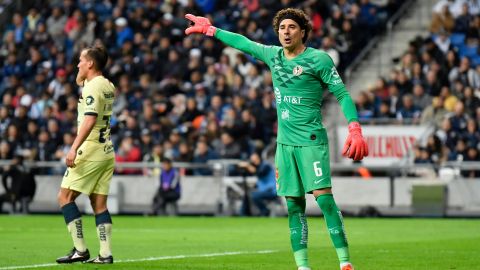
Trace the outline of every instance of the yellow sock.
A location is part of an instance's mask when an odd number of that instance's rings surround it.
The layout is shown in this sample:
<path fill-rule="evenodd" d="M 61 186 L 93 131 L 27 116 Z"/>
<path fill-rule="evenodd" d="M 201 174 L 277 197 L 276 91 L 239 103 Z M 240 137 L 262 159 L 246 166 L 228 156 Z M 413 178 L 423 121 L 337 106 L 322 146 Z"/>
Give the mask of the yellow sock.
<path fill-rule="evenodd" d="M 72 220 L 67 226 L 69 232 L 70 232 L 74 245 L 74 246 L 78 251 L 83 252 L 87 249 L 85 241 L 83 235 L 83 230 L 81 217 L 76 219 Z"/>
<path fill-rule="evenodd" d="M 108 223 L 104 223 L 97 226 L 97 233 L 100 243 L 100 251 L 99 253 L 101 257 L 107 257 L 112 255 L 111 248 L 111 238 L 112 224 Z"/>

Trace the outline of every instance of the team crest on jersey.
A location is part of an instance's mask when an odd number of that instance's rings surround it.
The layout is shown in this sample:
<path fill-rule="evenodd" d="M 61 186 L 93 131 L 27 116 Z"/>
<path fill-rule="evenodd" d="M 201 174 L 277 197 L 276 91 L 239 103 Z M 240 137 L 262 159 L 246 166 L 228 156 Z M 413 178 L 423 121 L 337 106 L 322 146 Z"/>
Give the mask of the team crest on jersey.
<path fill-rule="evenodd" d="M 300 76 L 302 74 L 303 70 L 302 66 L 298 65 L 294 67 L 293 70 L 293 75 L 296 76 Z"/>
<path fill-rule="evenodd" d="M 282 121 L 283 120 L 289 120 L 289 110 L 287 109 L 282 109 L 281 114 Z"/>
<path fill-rule="evenodd" d="M 86 105 L 90 105 L 94 103 L 94 98 L 92 96 L 88 96 L 86 99 Z"/>

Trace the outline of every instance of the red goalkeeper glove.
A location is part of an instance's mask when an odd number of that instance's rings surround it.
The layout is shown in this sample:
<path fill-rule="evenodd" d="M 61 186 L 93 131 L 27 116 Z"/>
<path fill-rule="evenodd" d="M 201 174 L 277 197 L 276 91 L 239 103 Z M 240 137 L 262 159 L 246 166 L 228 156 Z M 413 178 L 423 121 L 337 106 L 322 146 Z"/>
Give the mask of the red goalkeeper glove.
<path fill-rule="evenodd" d="M 355 160 L 355 161 L 359 161 L 363 159 L 363 157 L 368 156 L 368 147 L 362 135 L 361 127 L 358 122 L 353 122 L 348 125 L 349 134 L 346 140 L 342 153 L 342 155 L 346 156 Z"/>
<path fill-rule="evenodd" d="M 200 33 L 204 34 L 208 36 L 212 36 L 214 35 L 216 31 L 216 27 L 212 26 L 212 25 L 208 18 L 197 16 L 191 14 L 187 14 L 186 13 L 185 18 L 191 21 L 192 25 L 185 30 L 185 34 L 188 35 L 192 33 Z"/>

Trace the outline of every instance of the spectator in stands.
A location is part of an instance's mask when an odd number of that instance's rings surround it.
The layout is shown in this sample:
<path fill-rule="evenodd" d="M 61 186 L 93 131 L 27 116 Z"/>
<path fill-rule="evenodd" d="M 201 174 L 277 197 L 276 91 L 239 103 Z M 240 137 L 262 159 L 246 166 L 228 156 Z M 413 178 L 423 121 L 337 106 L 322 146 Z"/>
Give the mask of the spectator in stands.
<path fill-rule="evenodd" d="M 220 143 L 217 148 L 216 151 L 222 159 L 235 159 L 242 158 L 243 152 L 243 151 L 239 142 L 235 141 L 233 135 L 228 132 L 225 131 L 221 133 L 220 138 Z"/>
<path fill-rule="evenodd" d="M 461 12 L 455 19 L 455 23 L 454 32 L 461 33 L 467 33 L 470 23 L 473 19 L 473 17 L 470 13 L 469 9 L 469 5 L 465 0 L 462 5 Z"/>
<path fill-rule="evenodd" d="M 390 113 L 396 115 L 397 113 L 398 108 L 401 106 L 400 101 L 400 94 L 396 85 L 392 83 L 393 84 L 390 84 L 388 88 L 389 94 L 388 102 L 390 111 Z"/>
<path fill-rule="evenodd" d="M 443 99 L 444 108 L 449 112 L 453 112 L 458 101 L 458 98 L 454 95 L 451 92 L 450 88 L 447 86 L 443 86 L 440 91 L 440 93 L 439 97 Z"/>
<path fill-rule="evenodd" d="M 449 119 L 451 123 L 452 129 L 459 134 L 460 134 L 466 130 L 468 117 L 465 113 L 464 105 L 462 101 L 458 101 L 455 105 L 454 111 L 452 115 L 450 115 Z"/>
<path fill-rule="evenodd" d="M 381 101 L 379 107 L 378 105 L 378 109 L 375 110 L 374 118 L 380 120 L 380 122 L 381 124 L 383 120 L 384 121 L 387 123 L 391 120 L 395 118 L 395 114 L 393 114 L 390 112 L 389 103 L 386 101 Z"/>
<path fill-rule="evenodd" d="M 116 45 L 119 49 L 123 46 L 126 41 L 132 41 L 133 39 L 133 33 L 132 29 L 128 26 L 128 21 L 124 17 L 120 17 L 116 19 L 115 18 L 116 34 Z"/>
<path fill-rule="evenodd" d="M 432 98 L 430 95 L 426 94 L 422 85 L 420 84 L 415 84 L 413 87 L 413 102 L 414 106 L 420 109 L 426 108 L 428 105 L 432 104 Z"/>
<path fill-rule="evenodd" d="M 465 87 L 463 92 L 463 96 L 461 100 L 464 104 L 465 110 L 465 114 L 472 117 L 474 116 L 475 110 L 476 108 L 480 107 L 480 98 L 476 96 L 475 96 L 473 87 L 468 86 L 466 87 Z"/>
<path fill-rule="evenodd" d="M 67 18 L 63 13 L 62 9 L 58 6 L 52 8 L 52 12 L 50 16 L 47 18 L 46 23 L 46 28 L 48 33 L 52 39 L 55 43 L 55 47 L 56 46 L 60 48 L 63 48 L 64 44 L 65 37 L 63 34 L 63 28 L 67 21 Z"/>
<path fill-rule="evenodd" d="M 5 136 L 7 129 L 11 122 L 11 119 L 9 115 L 9 110 L 6 106 L 2 105 L 1 107 L 0 105 L 0 137 L 3 138 Z"/>
<path fill-rule="evenodd" d="M 432 162 L 430 155 L 426 148 L 422 147 L 416 146 L 414 150 L 415 155 L 414 159 L 414 163 L 417 164 L 431 164 Z"/>
<path fill-rule="evenodd" d="M 32 171 L 23 164 L 23 156 L 19 155 L 15 155 L 10 165 L 8 165 L 1 169 L 2 175 L 2 182 L 5 192 L 6 193 L 0 195 L 0 213 L 3 213 L 3 203 L 8 202 L 11 204 L 13 213 L 17 212 L 16 204 L 21 202 L 21 211 L 24 213 L 29 213 L 28 206 L 32 200 L 36 190 L 36 183 Z"/>
<path fill-rule="evenodd" d="M 127 162 L 137 162 L 141 161 L 142 156 L 141 155 L 141 151 L 139 147 L 134 143 L 134 139 L 131 135 L 127 134 L 121 141 L 117 154 L 115 156 L 116 162 L 120 163 Z M 124 169 L 116 169 L 117 173 L 122 174 L 138 174 L 142 173 L 138 169 L 126 168 Z"/>
<path fill-rule="evenodd" d="M 467 121 L 467 126 L 466 131 L 464 131 L 461 135 L 462 138 L 465 139 L 467 144 L 475 147 L 478 148 L 480 147 L 480 131 L 478 127 L 478 125 L 475 119 L 471 118 L 470 117 Z"/>
<path fill-rule="evenodd" d="M 468 57 L 462 57 L 460 61 L 459 67 L 455 67 L 449 72 L 448 77 L 451 86 L 453 87 L 454 81 L 455 83 L 458 79 L 463 85 L 468 86 L 473 86 L 474 82 L 475 70 L 471 68 L 470 63 L 470 61 Z"/>
<path fill-rule="evenodd" d="M 153 176 L 159 176 L 161 171 L 160 166 L 161 168 L 161 162 L 163 159 L 163 145 L 158 142 L 153 144 L 153 146 L 149 152 L 143 156 L 143 160 L 144 162 L 148 162 L 156 164 L 156 168 L 150 168 L 144 171 L 145 176 L 146 175 Z"/>
<path fill-rule="evenodd" d="M 431 104 L 425 107 L 425 108 L 422 112 L 420 122 L 421 125 L 430 124 L 434 124 L 436 128 L 439 128 L 442 124 L 443 120 L 448 112 L 444 107 L 443 103 L 443 99 L 440 97 L 434 97 Z"/>
<path fill-rule="evenodd" d="M 218 155 L 214 150 L 210 149 L 206 141 L 205 141 L 199 140 L 201 141 L 198 141 L 195 149 L 193 159 L 193 163 L 199 163 L 207 165 L 206 163 L 210 160 L 218 159 L 219 157 Z M 212 170 L 208 168 L 197 168 L 193 171 L 194 175 L 212 175 Z"/>
<path fill-rule="evenodd" d="M 421 112 L 420 108 L 416 107 L 414 104 L 413 97 L 411 94 L 407 94 L 402 97 L 402 104 L 398 111 L 396 115 L 398 120 L 403 123 L 408 122 L 414 124 L 415 124 L 419 123 L 420 119 Z"/>
<path fill-rule="evenodd" d="M 455 146 L 459 136 L 459 134 L 457 134 L 455 130 L 453 130 L 451 122 L 449 118 L 445 118 L 442 123 L 442 124 L 441 128 L 436 131 L 435 134 L 441 141 L 443 145 L 444 145 L 450 150 L 454 149 Z"/>
<path fill-rule="evenodd" d="M 165 158 L 162 161 L 162 170 L 159 179 L 159 186 L 156 194 L 153 200 L 153 215 L 163 215 L 167 213 L 166 208 L 168 204 L 173 203 L 174 207 L 173 212 L 168 214 L 176 215 L 178 211 L 176 203 L 180 198 L 181 194 L 180 175 L 177 169 L 173 168 L 171 159 Z"/>
<path fill-rule="evenodd" d="M 467 146 L 465 140 L 461 139 L 459 139 L 456 144 L 455 149 L 454 149 L 451 151 L 449 151 L 447 159 L 449 161 L 457 161 L 461 162 L 465 159 L 467 151 Z"/>
<path fill-rule="evenodd" d="M 432 162 L 438 165 L 445 161 L 446 155 L 446 150 L 439 137 L 435 134 L 431 134 L 428 138 L 427 140 L 426 149 L 429 155 Z"/>
<path fill-rule="evenodd" d="M 464 161 L 471 162 L 479 162 L 480 160 L 480 156 L 478 150 L 475 145 L 468 145 L 468 147 L 466 155 L 464 159 Z M 467 169 L 461 171 L 462 176 L 468 178 L 479 178 L 480 176 L 480 170 L 471 169 Z"/>
<path fill-rule="evenodd" d="M 55 74 L 56 74 L 55 79 L 51 81 L 48 87 L 47 92 L 47 93 L 55 99 L 57 99 L 62 95 L 65 93 L 65 88 L 64 84 L 66 83 L 67 75 L 65 69 L 61 68 L 57 70 Z"/>
<path fill-rule="evenodd" d="M 372 99 L 371 94 L 365 91 L 362 91 L 356 99 L 355 103 L 358 114 L 359 120 L 362 121 L 366 121 L 370 119 L 374 116 L 374 105 L 371 99 Z"/>
<path fill-rule="evenodd" d="M 429 94 L 431 96 L 437 96 L 442 93 L 441 92 L 442 85 L 438 77 L 436 72 L 432 70 L 431 70 L 426 73 L 426 78 L 424 84 L 425 93 Z"/>
<path fill-rule="evenodd" d="M 153 148 L 154 142 L 150 132 L 147 128 L 143 128 L 145 129 L 142 129 L 139 143 L 140 147 L 141 155 L 143 157 L 149 153 Z"/>
<path fill-rule="evenodd" d="M 455 19 L 451 12 L 450 11 L 448 5 L 444 4 L 440 11 L 441 12 L 434 12 L 430 26 L 430 32 L 435 34 L 438 33 L 443 30 L 449 32 L 450 34 L 453 30 L 455 25 Z"/>
<path fill-rule="evenodd" d="M 451 42 L 449 36 L 449 32 L 448 34 L 445 30 L 441 30 L 438 34 L 439 35 L 434 38 L 434 41 L 438 48 L 445 54 L 452 48 Z"/>

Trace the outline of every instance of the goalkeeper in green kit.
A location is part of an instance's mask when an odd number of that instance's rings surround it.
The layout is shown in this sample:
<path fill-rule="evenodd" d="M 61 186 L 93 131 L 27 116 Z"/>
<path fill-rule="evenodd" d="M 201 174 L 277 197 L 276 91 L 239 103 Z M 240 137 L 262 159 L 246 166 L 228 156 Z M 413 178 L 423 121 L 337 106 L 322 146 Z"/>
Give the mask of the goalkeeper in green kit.
<path fill-rule="evenodd" d="M 349 132 L 342 154 L 357 161 L 368 155 L 368 149 L 358 122 L 355 106 L 340 77 L 328 53 L 304 46 L 312 27 L 303 10 L 288 8 L 277 12 L 272 24 L 282 46 L 267 46 L 254 42 L 243 36 L 214 27 L 207 18 L 187 14 L 186 18 L 193 23 L 186 29 L 185 34 L 199 33 L 213 36 L 228 45 L 244 52 L 266 63 L 271 70 L 277 108 L 278 130 L 275 164 L 277 173 L 277 194 L 286 197 L 291 243 L 295 260 L 299 270 L 310 270 L 307 252 L 308 228 L 305 213 L 306 202 L 305 193 L 313 194 L 324 216 L 330 236 L 339 258 L 341 270 L 354 270 L 353 266 L 350 262 L 349 250 L 341 213 L 336 204 L 332 195 L 328 140 L 326 130 L 322 123 L 321 108 L 323 91 L 327 89 L 335 95 L 349 124 L 348 128 Z"/>

